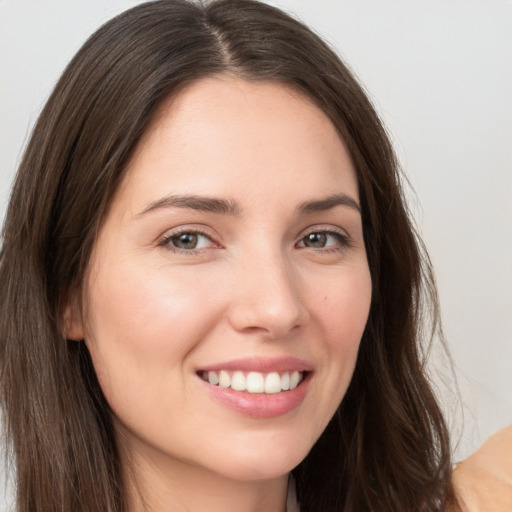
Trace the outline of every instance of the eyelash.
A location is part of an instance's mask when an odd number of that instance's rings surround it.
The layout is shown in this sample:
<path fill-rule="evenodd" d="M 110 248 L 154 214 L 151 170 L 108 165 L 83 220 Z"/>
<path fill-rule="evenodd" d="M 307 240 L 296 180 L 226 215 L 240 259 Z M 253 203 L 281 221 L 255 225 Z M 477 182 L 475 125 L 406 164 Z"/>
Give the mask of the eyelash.
<path fill-rule="evenodd" d="M 308 237 L 312 235 L 323 235 L 330 236 L 336 239 L 340 246 L 318 248 L 318 252 L 329 253 L 338 252 L 342 252 L 352 247 L 353 243 L 352 239 L 344 232 L 331 229 L 327 229 L 315 228 L 307 233 L 300 239 L 298 243 L 302 242 Z M 301 246 L 307 249 L 307 246 Z"/>
<path fill-rule="evenodd" d="M 183 235 L 195 235 L 204 237 L 208 239 L 212 244 L 216 244 L 215 243 L 210 235 L 201 230 L 196 228 L 192 229 L 183 228 L 169 235 L 165 236 L 159 241 L 158 245 L 170 251 L 175 253 L 189 255 L 198 254 L 204 251 L 205 248 L 195 249 L 182 249 L 171 245 L 172 240 L 178 238 Z"/>
<path fill-rule="evenodd" d="M 162 238 L 157 245 L 175 253 L 189 255 L 201 254 L 207 248 L 191 249 L 182 249 L 171 245 L 172 240 L 184 235 L 194 235 L 204 237 L 208 239 L 213 244 L 220 246 L 214 242 L 211 236 L 203 231 L 196 228 L 192 229 L 188 229 L 184 228 Z M 329 253 L 345 251 L 353 245 L 352 239 L 344 232 L 331 229 L 322 229 L 316 228 L 306 233 L 296 244 L 302 243 L 308 237 L 312 235 L 324 235 L 334 237 L 340 246 L 318 248 L 315 252 Z M 301 248 L 308 249 L 308 246 L 304 245 Z"/>

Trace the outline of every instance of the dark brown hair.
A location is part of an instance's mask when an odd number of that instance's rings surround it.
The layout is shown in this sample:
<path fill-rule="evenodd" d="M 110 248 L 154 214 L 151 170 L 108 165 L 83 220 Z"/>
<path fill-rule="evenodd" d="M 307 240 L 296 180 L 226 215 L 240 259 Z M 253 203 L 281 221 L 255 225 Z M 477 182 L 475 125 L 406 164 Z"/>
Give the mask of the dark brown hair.
<path fill-rule="evenodd" d="M 65 70 L 39 117 L 19 169 L 5 221 L 0 269 L 0 386 L 5 425 L 15 456 L 18 512 L 126 512 L 119 460 L 109 407 L 100 390 L 85 344 L 66 340 L 62 333 L 62 309 L 72 290 L 80 289 L 101 220 L 133 150 L 160 103 L 193 80 L 226 72 L 248 80 L 266 80 L 289 85 L 313 100 L 331 119 L 348 147 L 358 173 L 365 240 L 373 286 L 372 304 L 352 382 L 335 416 L 306 459 L 294 470 L 302 511 L 441 511 L 451 494 L 451 463 L 447 429 L 425 373 L 425 349 L 438 325 L 436 295 L 429 262 L 414 231 L 403 199 L 397 161 L 377 114 L 355 78 L 330 48 L 304 25 L 275 8 L 249 0 L 224 0 L 201 4 L 178 0 L 162 0 L 137 6 L 107 23 L 90 37 Z"/>

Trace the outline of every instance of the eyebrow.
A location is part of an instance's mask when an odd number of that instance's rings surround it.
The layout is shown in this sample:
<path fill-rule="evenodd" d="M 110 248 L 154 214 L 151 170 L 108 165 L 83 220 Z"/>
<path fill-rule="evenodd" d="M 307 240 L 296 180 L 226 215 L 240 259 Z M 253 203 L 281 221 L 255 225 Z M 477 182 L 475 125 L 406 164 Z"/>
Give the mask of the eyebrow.
<path fill-rule="evenodd" d="M 234 201 L 211 197 L 195 195 L 170 195 L 152 202 L 141 212 L 135 217 L 140 217 L 155 210 L 169 208 L 184 208 L 237 217 L 241 215 L 242 210 L 238 203 Z M 347 206 L 355 210 L 360 213 L 360 207 L 356 201 L 350 196 L 342 194 L 336 194 L 319 199 L 305 202 L 298 206 L 297 211 L 300 214 L 307 214 L 329 210 L 337 206 Z"/>
<path fill-rule="evenodd" d="M 150 203 L 142 212 L 136 216 L 139 217 L 155 210 L 165 208 L 185 208 L 209 212 L 219 214 L 233 216 L 240 216 L 241 210 L 237 203 L 227 200 L 202 196 L 196 195 L 170 195 Z"/>
<path fill-rule="evenodd" d="M 359 204 L 351 197 L 342 193 L 340 194 L 335 194 L 318 200 L 308 201 L 301 204 L 298 208 L 299 213 L 304 214 L 326 211 L 338 206 L 347 206 L 355 210 L 359 213 L 362 213 Z"/>

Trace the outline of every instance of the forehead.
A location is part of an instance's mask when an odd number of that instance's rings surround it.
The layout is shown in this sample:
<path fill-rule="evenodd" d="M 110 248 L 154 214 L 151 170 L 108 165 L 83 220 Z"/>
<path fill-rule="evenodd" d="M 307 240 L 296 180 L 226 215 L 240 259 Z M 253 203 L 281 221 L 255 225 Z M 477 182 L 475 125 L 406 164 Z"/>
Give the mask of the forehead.
<path fill-rule="evenodd" d="M 271 82 L 251 82 L 222 75 L 196 81 L 162 103 L 141 139 L 127 168 L 121 189 L 128 186 L 139 195 L 162 187 L 175 188 L 181 193 L 223 193 L 227 185 L 233 193 L 243 191 L 248 195 L 260 185 L 288 188 L 290 194 L 297 181 L 302 185 L 302 194 L 307 193 L 309 187 L 317 193 L 328 195 L 333 187 L 343 188 L 357 197 L 357 181 L 351 159 L 339 134 L 325 113 L 302 94 L 284 85 Z"/>

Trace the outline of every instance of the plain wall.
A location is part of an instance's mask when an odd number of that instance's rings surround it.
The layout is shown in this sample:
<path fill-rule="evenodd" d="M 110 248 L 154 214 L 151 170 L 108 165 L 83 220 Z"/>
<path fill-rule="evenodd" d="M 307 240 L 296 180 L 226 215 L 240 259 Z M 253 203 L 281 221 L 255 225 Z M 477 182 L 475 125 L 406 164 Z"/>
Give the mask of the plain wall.
<path fill-rule="evenodd" d="M 456 451 L 457 459 L 466 456 L 493 432 L 512 422 L 512 95 L 512 2 L 505 0 L 280 0 L 273 3 L 295 13 L 333 45 L 363 82 L 390 131 L 403 166 L 416 193 L 410 193 L 411 204 L 436 270 L 446 336 L 455 364 L 465 413 L 462 419 L 460 409 L 451 415 L 455 441 L 460 438 Z M 58 76 L 88 35 L 118 12 L 141 2 L 133 0 L 0 0 L 0 220 L 4 214 L 16 165 L 36 117 Z M 455 410 L 457 402 L 437 377 L 446 410 Z M 5 510 L 11 493 L 0 484 L 0 510 Z M 434 359 L 434 369 L 446 376 L 446 362 L 441 356 Z"/>

